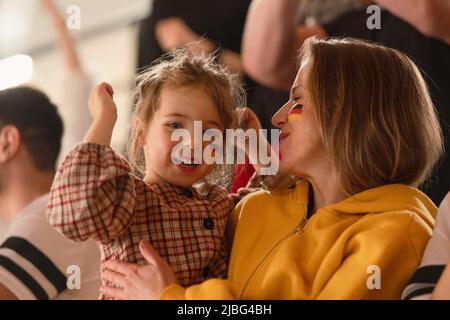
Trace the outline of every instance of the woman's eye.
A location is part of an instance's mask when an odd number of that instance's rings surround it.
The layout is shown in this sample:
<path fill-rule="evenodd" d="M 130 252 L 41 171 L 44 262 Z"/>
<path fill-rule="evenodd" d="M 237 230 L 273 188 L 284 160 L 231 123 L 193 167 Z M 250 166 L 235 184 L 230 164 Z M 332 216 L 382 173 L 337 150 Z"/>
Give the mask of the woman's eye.
<path fill-rule="evenodd" d="M 295 102 L 294 102 L 295 103 L 294 105 L 288 113 L 288 122 L 292 122 L 303 119 L 303 105 L 299 103 Z"/>
<path fill-rule="evenodd" d="M 293 107 L 291 108 L 291 112 L 300 111 L 302 111 L 304 107 L 304 105 L 297 102 L 295 102 Z"/>
<path fill-rule="evenodd" d="M 300 100 L 303 98 L 301 97 L 296 97 L 292 98 L 292 99 L 294 106 L 295 104 L 299 104 Z"/>

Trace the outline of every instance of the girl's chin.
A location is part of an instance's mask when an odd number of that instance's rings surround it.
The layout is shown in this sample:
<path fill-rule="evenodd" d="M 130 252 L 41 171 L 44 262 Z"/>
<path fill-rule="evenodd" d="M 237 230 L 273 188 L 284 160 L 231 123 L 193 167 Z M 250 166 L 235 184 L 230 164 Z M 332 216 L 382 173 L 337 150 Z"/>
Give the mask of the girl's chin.
<path fill-rule="evenodd" d="M 199 176 L 202 176 L 202 171 L 200 167 L 196 168 L 191 168 L 182 166 L 174 165 L 170 171 L 168 172 L 168 176 L 170 176 L 169 182 L 175 185 L 183 187 L 190 187 L 194 183 L 199 180 Z"/>

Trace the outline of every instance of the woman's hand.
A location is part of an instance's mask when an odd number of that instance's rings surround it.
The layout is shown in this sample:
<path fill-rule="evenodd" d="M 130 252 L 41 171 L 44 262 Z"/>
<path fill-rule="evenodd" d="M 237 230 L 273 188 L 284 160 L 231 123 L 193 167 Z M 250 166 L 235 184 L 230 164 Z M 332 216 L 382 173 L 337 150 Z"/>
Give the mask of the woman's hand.
<path fill-rule="evenodd" d="M 163 258 L 161 258 L 152 246 L 146 241 L 140 241 L 140 249 L 141 253 L 150 265 L 143 266 L 123 262 L 115 260 L 110 260 L 104 263 L 105 269 L 102 276 L 111 284 L 107 286 L 101 286 L 101 292 L 106 296 L 122 300 L 158 300 L 163 290 L 168 286 L 177 282 L 176 277 L 172 269 Z"/>

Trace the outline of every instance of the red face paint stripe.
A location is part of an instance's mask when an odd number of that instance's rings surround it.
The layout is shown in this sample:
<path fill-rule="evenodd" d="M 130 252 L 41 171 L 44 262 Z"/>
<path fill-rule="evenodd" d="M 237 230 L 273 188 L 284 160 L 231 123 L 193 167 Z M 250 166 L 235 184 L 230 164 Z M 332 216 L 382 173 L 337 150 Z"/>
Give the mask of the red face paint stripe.
<path fill-rule="evenodd" d="M 303 112 L 303 110 L 301 109 L 294 109 L 296 108 L 292 109 L 288 114 L 290 115 L 295 114 L 302 114 Z"/>

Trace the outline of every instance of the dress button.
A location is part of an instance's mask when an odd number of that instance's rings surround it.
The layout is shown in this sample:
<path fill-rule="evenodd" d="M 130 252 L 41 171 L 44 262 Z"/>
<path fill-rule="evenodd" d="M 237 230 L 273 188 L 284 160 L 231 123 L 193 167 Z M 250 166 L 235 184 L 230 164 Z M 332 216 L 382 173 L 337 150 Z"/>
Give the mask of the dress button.
<path fill-rule="evenodd" d="M 206 218 L 205 220 L 204 218 L 203 225 L 206 230 L 212 230 L 214 227 L 214 222 L 212 218 Z"/>
<path fill-rule="evenodd" d="M 181 194 L 184 196 L 191 198 L 192 197 L 192 193 L 191 190 L 190 190 L 186 188 L 185 188 L 181 190 Z"/>
<path fill-rule="evenodd" d="M 205 279 L 208 278 L 209 274 L 210 271 L 208 267 L 205 267 L 202 272 L 203 279 L 204 277 Z"/>

